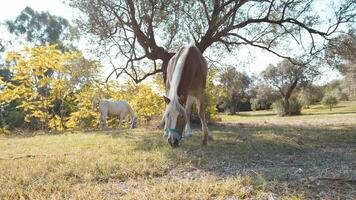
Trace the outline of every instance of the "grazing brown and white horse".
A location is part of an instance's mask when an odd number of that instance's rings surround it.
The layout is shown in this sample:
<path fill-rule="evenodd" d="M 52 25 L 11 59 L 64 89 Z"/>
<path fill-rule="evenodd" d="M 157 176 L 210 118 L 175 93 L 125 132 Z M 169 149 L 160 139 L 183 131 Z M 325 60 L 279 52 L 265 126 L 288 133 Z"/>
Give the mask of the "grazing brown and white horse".
<path fill-rule="evenodd" d="M 192 106 L 195 99 L 197 102 L 198 114 L 201 121 L 203 133 L 204 133 L 202 145 L 207 145 L 208 135 L 212 139 L 212 135 L 209 133 L 205 116 L 204 105 L 204 90 L 206 82 L 208 69 L 206 62 L 198 48 L 194 46 L 188 46 L 186 47 L 182 47 L 170 60 L 167 67 L 166 93 L 167 97 L 165 97 L 167 104 L 163 119 L 165 124 L 164 130 L 164 134 L 167 138 L 168 142 L 172 147 L 176 147 L 179 145 L 179 141 L 183 138 L 183 131 L 185 136 L 192 136 L 192 131 L 190 125 L 190 117 Z"/>

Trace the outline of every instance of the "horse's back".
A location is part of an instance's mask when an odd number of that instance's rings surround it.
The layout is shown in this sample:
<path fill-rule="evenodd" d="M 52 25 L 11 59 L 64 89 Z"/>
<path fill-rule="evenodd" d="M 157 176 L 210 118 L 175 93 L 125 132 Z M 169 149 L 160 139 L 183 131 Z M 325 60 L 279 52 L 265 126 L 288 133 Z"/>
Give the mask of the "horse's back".
<path fill-rule="evenodd" d="M 183 49 L 184 54 L 180 54 L 178 58 L 178 53 L 171 59 L 168 65 L 167 74 L 167 81 L 166 85 L 168 90 L 169 90 L 172 78 L 175 72 L 175 67 L 177 67 L 176 63 L 177 63 L 179 59 L 185 59 L 183 65 L 182 73 L 181 78 L 178 89 L 178 95 L 185 95 L 185 96 L 189 95 L 198 96 L 205 87 L 207 75 L 208 67 L 207 69 L 207 64 L 199 49 L 194 46 L 188 46 Z"/>
<path fill-rule="evenodd" d="M 107 113 L 113 115 L 117 115 L 122 113 L 126 113 L 129 112 L 130 105 L 129 105 L 127 101 L 121 100 L 114 101 L 110 100 L 103 100 L 100 105 L 100 108 L 104 110 L 106 110 Z"/>

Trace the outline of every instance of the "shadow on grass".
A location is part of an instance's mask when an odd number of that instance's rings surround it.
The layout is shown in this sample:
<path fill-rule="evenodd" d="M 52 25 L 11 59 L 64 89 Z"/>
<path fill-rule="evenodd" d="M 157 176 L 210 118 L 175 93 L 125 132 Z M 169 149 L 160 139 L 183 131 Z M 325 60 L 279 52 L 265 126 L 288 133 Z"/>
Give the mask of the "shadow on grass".
<path fill-rule="evenodd" d="M 167 159 L 174 163 L 175 166 L 186 166 L 188 162 L 194 168 L 218 175 L 223 177 L 230 176 L 235 176 L 236 174 L 254 176 L 258 174 L 267 180 L 290 181 L 295 181 L 302 176 L 296 172 L 299 168 L 303 171 L 303 175 L 314 176 L 318 176 L 321 171 L 325 169 L 333 170 L 340 169 L 341 165 L 351 166 L 356 156 L 352 151 L 356 151 L 356 128 L 343 129 L 337 130 L 325 128 L 307 128 L 283 126 L 261 127 L 247 127 L 241 128 L 230 126 L 211 126 L 210 128 L 213 132 L 215 137 L 215 141 L 210 141 L 207 147 L 201 147 L 202 132 L 198 129 L 194 129 L 194 136 L 186 140 L 179 148 L 171 149 L 162 137 L 160 133 L 155 133 L 148 137 L 141 135 L 142 139 L 137 145 L 136 151 L 163 151 Z"/>
<path fill-rule="evenodd" d="M 305 116 L 312 115 L 326 115 L 341 114 L 356 114 L 356 111 L 340 111 L 336 112 L 330 111 L 326 111 L 328 112 L 318 112 L 308 113 L 302 112 L 302 116 L 305 115 Z"/>
<path fill-rule="evenodd" d="M 246 117 L 265 117 L 272 116 L 276 116 L 276 113 L 252 113 L 254 114 L 248 113 L 240 113 L 238 114 L 237 115 L 237 116 Z"/>
<path fill-rule="evenodd" d="M 240 113 L 233 115 L 225 115 L 231 117 L 237 116 L 236 117 L 240 116 L 241 117 L 263 117 L 276 116 L 276 113 L 263 113 L 253 112 L 249 112 L 243 113 L 245 112 L 240 112 Z"/>

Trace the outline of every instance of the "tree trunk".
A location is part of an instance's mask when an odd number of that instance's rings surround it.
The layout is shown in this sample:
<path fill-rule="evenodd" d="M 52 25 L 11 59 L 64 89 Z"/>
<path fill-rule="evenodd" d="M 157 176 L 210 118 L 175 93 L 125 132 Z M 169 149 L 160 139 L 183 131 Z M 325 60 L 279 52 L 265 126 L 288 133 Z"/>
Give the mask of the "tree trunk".
<path fill-rule="evenodd" d="M 283 100 L 283 107 L 284 107 L 282 115 L 283 116 L 289 115 L 289 97 L 284 97 Z"/>
<path fill-rule="evenodd" d="M 229 103 L 229 104 L 228 108 L 229 112 L 230 115 L 234 115 L 236 112 L 235 106 L 236 107 L 233 103 Z"/>

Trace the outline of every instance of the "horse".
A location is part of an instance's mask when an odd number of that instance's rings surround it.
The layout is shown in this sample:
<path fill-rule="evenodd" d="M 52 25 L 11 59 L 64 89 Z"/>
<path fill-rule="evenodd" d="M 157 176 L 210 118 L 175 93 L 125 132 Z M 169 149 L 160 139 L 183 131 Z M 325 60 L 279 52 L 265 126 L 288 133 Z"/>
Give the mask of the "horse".
<path fill-rule="evenodd" d="M 121 128 L 122 120 L 126 118 L 127 118 L 128 114 L 129 116 L 130 114 L 131 122 L 130 128 L 132 129 L 137 127 L 137 117 L 135 113 L 129 104 L 129 103 L 123 100 L 116 101 L 105 99 L 99 100 L 101 99 L 95 98 L 93 100 L 93 104 L 95 107 L 99 105 L 100 119 L 100 128 L 105 128 L 106 126 L 106 119 L 108 115 L 114 115 L 118 116 L 119 120 L 119 128 Z"/>
<path fill-rule="evenodd" d="M 212 134 L 209 132 L 205 116 L 204 103 L 204 91 L 206 83 L 208 69 L 206 61 L 197 47 L 190 45 L 189 46 L 183 47 L 169 60 L 167 68 L 166 93 L 165 100 L 167 105 L 164 113 L 162 123 L 164 123 L 164 136 L 167 137 L 167 141 L 173 148 L 178 146 L 183 137 L 188 137 L 192 135 L 192 130 L 190 124 L 190 117 L 192 108 L 192 104 L 196 101 L 198 110 L 198 115 L 201 121 L 203 133 L 204 133 L 203 138 L 202 145 L 207 145 L 208 137 L 212 140 Z"/>

